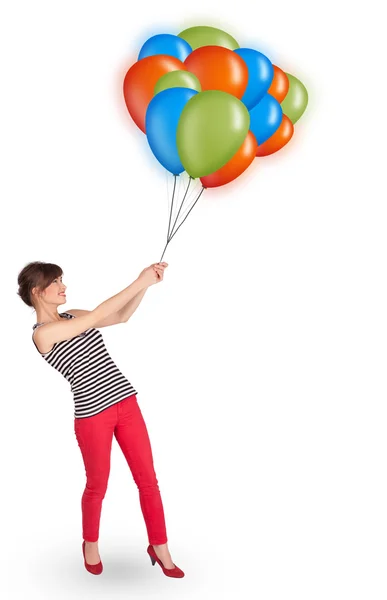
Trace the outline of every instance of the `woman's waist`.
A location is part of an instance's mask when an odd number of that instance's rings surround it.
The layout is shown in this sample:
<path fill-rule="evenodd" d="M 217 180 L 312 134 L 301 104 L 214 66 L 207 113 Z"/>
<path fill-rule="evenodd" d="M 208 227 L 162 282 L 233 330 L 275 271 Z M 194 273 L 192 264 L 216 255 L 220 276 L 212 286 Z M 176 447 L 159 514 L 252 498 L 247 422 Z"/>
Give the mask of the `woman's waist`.
<path fill-rule="evenodd" d="M 68 378 L 74 391 L 90 385 L 95 385 L 100 382 L 102 383 L 114 377 L 125 377 L 125 376 L 112 360 L 111 362 L 100 365 L 84 365 L 82 369 L 75 369 L 69 374 Z"/>
<path fill-rule="evenodd" d="M 110 373 L 107 377 L 106 375 L 94 376 L 90 379 L 81 379 L 77 380 L 71 384 L 71 390 L 75 397 L 89 396 L 117 385 L 122 384 L 130 384 L 129 380 L 122 372 L 117 369 L 114 373 Z"/>

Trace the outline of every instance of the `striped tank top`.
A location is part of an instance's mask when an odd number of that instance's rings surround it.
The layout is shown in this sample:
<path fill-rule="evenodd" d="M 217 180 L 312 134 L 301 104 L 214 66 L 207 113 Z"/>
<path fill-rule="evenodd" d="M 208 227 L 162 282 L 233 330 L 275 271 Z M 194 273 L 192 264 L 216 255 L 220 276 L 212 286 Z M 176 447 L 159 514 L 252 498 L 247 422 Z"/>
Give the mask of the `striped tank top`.
<path fill-rule="evenodd" d="M 45 323 L 34 323 L 33 328 L 32 339 L 41 356 L 53 367 L 57 370 L 69 381 L 74 400 L 74 418 L 83 418 L 92 416 L 130 396 L 137 394 L 136 390 L 118 368 L 107 351 L 101 332 L 95 328 L 90 328 L 73 338 L 55 343 L 53 347 L 49 352 L 41 353 L 37 347 L 34 338 L 34 331 Z M 68 312 L 60 313 L 60 317 L 70 319 L 76 317 Z"/>

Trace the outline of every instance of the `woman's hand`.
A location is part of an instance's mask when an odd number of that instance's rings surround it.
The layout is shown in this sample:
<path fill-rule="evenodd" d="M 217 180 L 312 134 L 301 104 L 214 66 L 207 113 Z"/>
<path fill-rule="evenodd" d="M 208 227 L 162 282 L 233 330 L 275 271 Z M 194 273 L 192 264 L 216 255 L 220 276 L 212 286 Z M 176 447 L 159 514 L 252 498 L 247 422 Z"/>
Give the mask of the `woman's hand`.
<path fill-rule="evenodd" d="M 153 285 L 163 280 L 164 270 L 168 265 L 168 263 L 165 262 L 161 263 L 155 263 L 145 269 L 140 273 L 139 277 L 144 283 L 146 287 Z"/>

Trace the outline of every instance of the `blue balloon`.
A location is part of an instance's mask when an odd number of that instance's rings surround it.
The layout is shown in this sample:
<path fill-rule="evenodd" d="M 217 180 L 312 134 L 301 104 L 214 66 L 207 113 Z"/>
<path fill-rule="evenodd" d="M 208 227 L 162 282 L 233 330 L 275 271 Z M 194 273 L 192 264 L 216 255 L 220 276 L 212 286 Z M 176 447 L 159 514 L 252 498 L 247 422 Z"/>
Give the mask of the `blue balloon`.
<path fill-rule="evenodd" d="M 272 64 L 266 56 L 255 50 L 247 48 L 239 48 L 233 51 L 238 54 L 244 61 L 248 68 L 248 83 L 244 94 L 241 100 L 249 110 L 255 106 L 263 97 L 268 90 L 272 82 L 274 75 L 274 69 Z"/>
<path fill-rule="evenodd" d="M 148 39 L 143 45 L 138 56 L 138 60 L 150 56 L 164 54 L 175 57 L 183 62 L 192 51 L 192 47 L 184 40 L 176 35 L 168 34 L 158 34 Z"/>
<path fill-rule="evenodd" d="M 250 113 L 250 129 L 255 136 L 258 144 L 264 143 L 279 127 L 282 121 L 282 116 L 283 112 L 280 104 L 274 97 L 269 94 L 265 94 L 261 101 L 249 111 Z"/>
<path fill-rule="evenodd" d="M 179 120 L 184 107 L 191 98 L 199 92 L 189 88 L 176 87 L 166 89 L 155 95 L 149 104 L 147 109 L 145 121 L 145 126 L 148 142 L 153 153 L 159 162 L 169 171 L 176 176 L 185 170 L 179 157 L 176 140 L 176 134 Z"/>

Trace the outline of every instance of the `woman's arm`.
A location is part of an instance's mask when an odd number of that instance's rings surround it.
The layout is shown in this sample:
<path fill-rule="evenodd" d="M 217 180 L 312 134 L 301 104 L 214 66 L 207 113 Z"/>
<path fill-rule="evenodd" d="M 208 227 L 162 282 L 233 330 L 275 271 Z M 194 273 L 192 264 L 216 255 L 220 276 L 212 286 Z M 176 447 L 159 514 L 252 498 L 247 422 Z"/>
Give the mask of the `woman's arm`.
<path fill-rule="evenodd" d="M 141 302 L 148 288 L 145 288 L 142 290 L 119 311 L 121 318 L 121 323 L 127 322 L 136 310 Z"/>
<path fill-rule="evenodd" d="M 75 319 L 62 319 L 59 321 L 47 323 L 38 328 L 34 334 L 35 340 L 39 350 L 44 353 L 50 351 L 53 346 L 53 344 L 70 339 L 76 336 L 90 328 L 97 327 L 97 323 L 101 323 L 104 319 L 109 318 L 121 309 L 141 291 L 152 285 L 147 282 L 150 280 L 141 274 L 134 282 L 115 295 L 101 303 L 93 311 L 84 311 L 82 315 Z"/>
<path fill-rule="evenodd" d="M 130 300 L 127 304 L 116 312 L 103 319 L 96 323 L 94 327 L 100 328 L 117 324 L 127 322 L 139 305 L 146 292 L 148 288 L 145 288 L 136 294 L 136 296 Z M 77 309 L 72 309 L 64 311 L 72 314 L 76 317 L 80 317 L 91 312 L 87 310 Z"/>
<path fill-rule="evenodd" d="M 115 318 L 111 316 L 122 310 L 127 304 L 151 285 L 163 280 L 163 274 L 166 263 L 154 264 L 143 270 L 135 281 L 120 292 L 98 305 L 93 311 L 83 311 L 82 315 L 75 319 L 66 320 L 62 319 L 56 322 L 50 322 L 37 328 L 35 335 L 36 342 L 39 348 L 46 348 L 48 352 L 55 343 L 67 340 L 80 334 L 90 328 L 101 326 L 100 324 L 108 319 L 110 325 Z M 46 350 L 41 349 L 41 352 L 46 352 Z"/>

